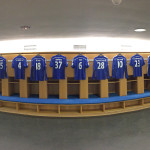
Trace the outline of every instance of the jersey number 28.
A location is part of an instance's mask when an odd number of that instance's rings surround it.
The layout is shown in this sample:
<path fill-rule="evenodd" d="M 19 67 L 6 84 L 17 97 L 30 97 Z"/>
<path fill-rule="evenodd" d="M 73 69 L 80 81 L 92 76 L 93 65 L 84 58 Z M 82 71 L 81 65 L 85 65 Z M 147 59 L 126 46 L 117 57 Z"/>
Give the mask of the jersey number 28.
<path fill-rule="evenodd" d="M 96 69 L 104 69 L 104 62 L 97 62 L 98 64 L 98 68 Z"/>

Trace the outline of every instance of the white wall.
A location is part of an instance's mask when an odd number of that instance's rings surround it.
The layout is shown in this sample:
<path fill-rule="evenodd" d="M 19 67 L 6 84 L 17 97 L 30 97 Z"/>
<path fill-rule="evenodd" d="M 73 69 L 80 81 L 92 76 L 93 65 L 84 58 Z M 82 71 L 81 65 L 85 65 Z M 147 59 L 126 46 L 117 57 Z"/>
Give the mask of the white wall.
<path fill-rule="evenodd" d="M 138 39 L 124 38 L 108 38 L 104 37 L 94 38 L 95 37 L 88 38 L 84 37 L 86 38 L 68 38 L 58 39 L 37 39 L 19 40 L 1 41 L 0 44 L 0 53 L 10 53 L 29 52 L 53 52 L 53 51 L 71 52 L 75 51 L 78 52 L 82 51 L 83 52 L 113 52 L 117 51 L 124 52 L 132 52 L 130 51 L 137 52 L 150 52 L 150 41 L 142 40 Z M 27 45 L 36 45 L 36 50 L 24 50 L 24 46 Z M 86 49 L 80 50 L 82 49 L 74 49 L 73 45 L 86 45 Z"/>

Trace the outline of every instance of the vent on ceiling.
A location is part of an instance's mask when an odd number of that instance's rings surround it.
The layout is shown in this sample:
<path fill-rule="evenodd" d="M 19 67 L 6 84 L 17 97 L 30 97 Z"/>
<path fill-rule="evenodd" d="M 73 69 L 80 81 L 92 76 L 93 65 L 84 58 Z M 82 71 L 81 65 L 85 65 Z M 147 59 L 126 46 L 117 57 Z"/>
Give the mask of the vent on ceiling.
<path fill-rule="evenodd" d="M 129 48 L 133 46 L 131 45 L 121 45 L 121 47 L 125 48 Z"/>
<path fill-rule="evenodd" d="M 25 45 L 24 48 L 24 50 L 30 50 L 28 51 L 37 50 L 37 45 Z"/>
<path fill-rule="evenodd" d="M 86 45 L 73 45 L 73 48 L 76 50 L 86 50 Z"/>

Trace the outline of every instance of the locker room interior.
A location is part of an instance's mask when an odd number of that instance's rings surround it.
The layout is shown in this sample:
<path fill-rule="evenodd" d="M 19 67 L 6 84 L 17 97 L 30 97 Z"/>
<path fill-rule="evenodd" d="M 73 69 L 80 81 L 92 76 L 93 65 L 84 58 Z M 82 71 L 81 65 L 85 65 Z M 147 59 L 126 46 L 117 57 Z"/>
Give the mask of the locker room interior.
<path fill-rule="evenodd" d="M 76 149 L 85 150 L 89 149 L 96 150 L 100 149 L 113 150 L 127 149 L 138 150 L 144 149 L 149 150 L 150 129 L 149 131 L 150 95 L 150 46 L 149 7 L 150 3 L 146 0 L 141 1 L 135 0 L 92 0 L 63 0 L 59 1 L 49 0 L 39 1 L 41 0 L 16 0 L 12 1 L 4 0 L 0 0 L 0 16 L 1 20 L 0 27 L 0 126 L 0 141 L 1 149 L 7 150 L 11 149 L 18 150 L 34 149 L 38 150 L 47 150 L 51 149 L 64 150 Z"/>

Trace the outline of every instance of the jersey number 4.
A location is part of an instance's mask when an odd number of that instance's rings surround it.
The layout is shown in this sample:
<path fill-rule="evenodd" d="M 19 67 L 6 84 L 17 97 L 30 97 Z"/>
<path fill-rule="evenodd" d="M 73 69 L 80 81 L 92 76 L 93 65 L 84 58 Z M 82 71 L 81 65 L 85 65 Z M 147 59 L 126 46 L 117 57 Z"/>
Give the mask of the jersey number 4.
<path fill-rule="evenodd" d="M 21 62 L 19 62 L 18 65 L 18 69 L 21 69 Z"/>

